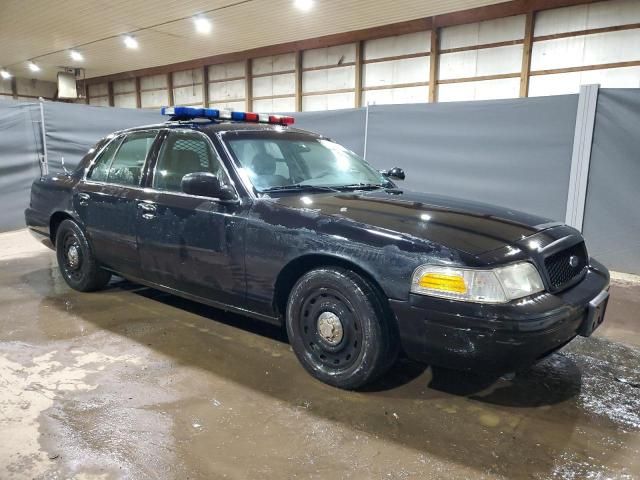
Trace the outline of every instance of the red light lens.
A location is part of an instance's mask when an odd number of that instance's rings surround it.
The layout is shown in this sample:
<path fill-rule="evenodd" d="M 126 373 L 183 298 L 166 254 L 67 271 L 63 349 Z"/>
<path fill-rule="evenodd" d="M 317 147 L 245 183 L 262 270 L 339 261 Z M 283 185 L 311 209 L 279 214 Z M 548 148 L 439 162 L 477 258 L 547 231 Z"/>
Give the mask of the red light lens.
<path fill-rule="evenodd" d="M 269 116 L 269 123 L 278 124 L 285 126 L 290 125 L 294 123 L 294 119 L 293 117 L 283 116 L 282 116 L 273 115 Z"/>
<path fill-rule="evenodd" d="M 259 117 L 257 113 L 245 113 L 245 121 L 253 122 L 257 122 L 259 121 Z"/>

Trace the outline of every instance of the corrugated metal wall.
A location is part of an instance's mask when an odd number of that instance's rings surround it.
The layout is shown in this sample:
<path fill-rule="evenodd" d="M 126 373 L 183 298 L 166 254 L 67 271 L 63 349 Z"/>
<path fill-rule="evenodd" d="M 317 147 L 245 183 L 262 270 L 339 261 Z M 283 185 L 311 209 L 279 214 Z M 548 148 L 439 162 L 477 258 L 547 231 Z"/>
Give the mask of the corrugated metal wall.
<path fill-rule="evenodd" d="M 437 29 L 438 44 L 431 46 L 431 31 L 425 31 L 285 54 L 207 67 L 208 105 L 236 110 L 249 109 L 262 112 L 305 111 L 350 108 L 367 105 L 419 103 L 429 101 L 431 57 L 437 47 L 437 98 L 438 102 L 514 98 L 521 96 L 521 76 L 525 63 L 527 15 L 509 17 Z M 528 97 L 577 93 L 581 84 L 599 83 L 603 87 L 640 87 L 640 0 L 611 0 L 537 12 L 533 18 Z M 203 69 L 173 73 L 173 103 L 183 105 L 204 105 Z M 167 75 L 140 78 L 141 108 L 154 108 L 169 104 Z M 135 84 L 128 80 L 113 82 L 113 106 L 135 108 Z M 90 104 L 103 106 L 110 104 L 107 83 L 90 87 Z"/>

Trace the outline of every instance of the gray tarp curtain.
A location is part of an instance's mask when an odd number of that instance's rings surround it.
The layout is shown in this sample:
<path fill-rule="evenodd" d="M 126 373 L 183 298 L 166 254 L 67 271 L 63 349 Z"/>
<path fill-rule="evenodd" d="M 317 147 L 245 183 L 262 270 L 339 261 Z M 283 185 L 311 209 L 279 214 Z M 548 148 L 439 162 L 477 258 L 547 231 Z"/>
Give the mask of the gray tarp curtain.
<path fill-rule="evenodd" d="M 590 254 L 597 258 L 610 268 L 619 271 L 640 274 L 640 89 L 601 89 L 598 97 L 583 228 Z"/>
<path fill-rule="evenodd" d="M 377 106 L 370 106 L 367 137 L 367 160 L 378 168 L 403 167 L 408 178 L 401 185 L 406 188 L 465 198 L 509 207 L 555 219 L 564 219 L 565 215 L 578 95 L 563 96 L 508 100 Z"/>
<path fill-rule="evenodd" d="M 110 108 L 51 102 L 45 102 L 44 107 L 49 172 L 61 171 L 61 158 L 64 157 L 65 166 L 69 169 L 75 167 L 88 150 L 92 146 L 102 137 L 117 130 L 149 124 L 160 123 L 167 118 L 160 115 L 159 111 L 150 111 L 119 108 Z"/>
<path fill-rule="evenodd" d="M 39 104 L 35 104 L 9 101 L 0 101 L 0 208 L 2 212 L 0 216 L 0 232 L 24 228 L 24 209 L 28 206 L 31 183 L 40 175 L 39 156 L 41 145 L 41 138 L 39 118 Z"/>
<path fill-rule="evenodd" d="M 535 213 L 564 221 L 566 206 L 578 95 L 539 98 L 432 104 L 371 106 L 367 109 L 295 113 L 296 126 L 327 135 L 362 155 L 366 149 L 367 160 L 377 168 L 404 167 L 408 177 L 401 187 L 473 199 Z M 601 89 L 597 109 L 584 224 L 584 231 L 591 253 L 616 270 L 640 274 L 640 90 Z M 23 211 L 28 204 L 30 183 L 39 175 L 38 154 L 43 151 L 40 139 L 40 105 L 0 100 L 0 198 L 3 212 L 0 216 L 0 232 L 23 227 Z M 60 158 L 64 156 L 67 167 L 71 169 L 98 139 L 115 130 L 164 121 L 158 112 L 45 102 L 44 110 L 49 167 L 51 172 L 61 171 Z"/>
<path fill-rule="evenodd" d="M 353 109 L 329 111 L 325 112 L 310 112 L 288 113 L 296 118 L 295 126 L 310 131 L 320 133 L 334 140 L 360 155 L 364 154 L 366 110 L 363 108 L 359 109 Z"/>

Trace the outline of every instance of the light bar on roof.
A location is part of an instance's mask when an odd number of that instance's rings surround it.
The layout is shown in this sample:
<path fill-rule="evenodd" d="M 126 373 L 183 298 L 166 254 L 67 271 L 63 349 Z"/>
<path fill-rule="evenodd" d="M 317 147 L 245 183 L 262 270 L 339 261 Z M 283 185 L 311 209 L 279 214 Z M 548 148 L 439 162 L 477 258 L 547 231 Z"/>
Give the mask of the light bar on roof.
<path fill-rule="evenodd" d="M 265 123 L 280 125 L 285 126 L 292 125 L 295 121 L 293 117 L 287 116 L 265 114 L 261 114 L 250 112 L 241 112 L 208 108 L 203 108 L 179 106 L 173 107 L 162 107 L 161 114 L 166 116 L 170 116 L 175 120 L 188 120 L 200 118 L 212 120 L 228 120 L 238 122 Z"/>

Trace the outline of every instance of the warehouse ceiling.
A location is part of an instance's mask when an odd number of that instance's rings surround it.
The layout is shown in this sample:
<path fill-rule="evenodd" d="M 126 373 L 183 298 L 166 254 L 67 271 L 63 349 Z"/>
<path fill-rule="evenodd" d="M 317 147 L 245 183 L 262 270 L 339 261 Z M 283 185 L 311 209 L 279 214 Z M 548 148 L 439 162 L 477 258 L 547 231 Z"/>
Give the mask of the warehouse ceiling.
<path fill-rule="evenodd" d="M 16 76 L 54 80 L 60 66 L 85 67 L 87 77 L 91 77 L 168 64 L 209 56 L 372 27 L 478 7 L 502 2 L 495 0 L 305 0 L 298 0 L 301 4 L 310 3 L 310 9 L 299 8 L 294 0 L 170 0 L 160 1 L 138 0 L 68 0 L 61 2 L 46 0 L 1 0 L 0 5 L 0 65 Z M 210 33 L 196 33 L 193 17 L 198 14 L 210 21 Z M 126 48 L 122 38 L 131 33 L 140 45 L 137 49 Z M 76 50 L 85 58 L 81 61 L 70 59 L 70 49 Z M 28 61 L 33 59 L 40 68 L 38 72 L 29 71 Z"/>

